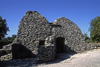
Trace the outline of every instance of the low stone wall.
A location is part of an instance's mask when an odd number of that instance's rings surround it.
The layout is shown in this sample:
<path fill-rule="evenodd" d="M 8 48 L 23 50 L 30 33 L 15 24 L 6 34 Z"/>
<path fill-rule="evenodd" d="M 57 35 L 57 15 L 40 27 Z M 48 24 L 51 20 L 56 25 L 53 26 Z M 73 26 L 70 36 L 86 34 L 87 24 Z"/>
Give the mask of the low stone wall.
<path fill-rule="evenodd" d="M 100 49 L 100 44 L 98 43 L 85 43 L 79 48 L 82 49 L 76 52 L 78 53 L 91 50 L 96 49 Z"/>
<path fill-rule="evenodd" d="M 40 46 L 38 46 L 38 53 L 35 58 L 37 58 L 38 62 L 45 62 L 55 60 L 55 54 L 56 56 L 55 52 L 56 54 L 55 50 L 55 46 L 51 45 L 53 46 L 49 45 L 51 46 L 47 45 L 49 46 L 42 45 Z M 78 53 L 91 50 L 96 49 L 100 49 L 100 44 L 96 43 L 98 44 L 92 43 L 85 43 L 79 48 L 82 50 L 76 52 Z M 0 55 L 3 55 L 0 57 L 1 61 L 10 60 L 12 59 L 12 55 L 11 52 L 13 51 L 6 49 L 8 50 L 4 49 L 6 50 L 3 49 L 0 49 Z M 8 48 L 13 48 L 11 46 Z M 4 47 L 7 48 L 7 46 Z M 23 54 L 23 53 L 22 52 L 22 54 Z M 5 54 L 6 54 L 6 55 L 5 56 Z"/>
<path fill-rule="evenodd" d="M 3 46 L 3 48 L 1 49 L 7 50 L 11 50 L 12 48 L 11 47 L 13 43 Z"/>
<path fill-rule="evenodd" d="M 12 52 L 13 51 L 9 50 L 0 49 L 0 56 L 8 54 Z"/>
<path fill-rule="evenodd" d="M 40 46 L 38 49 L 38 53 L 37 58 L 38 62 L 45 62 L 53 60 L 55 60 L 55 47 L 53 46 Z"/>
<path fill-rule="evenodd" d="M 12 58 L 12 53 L 9 53 L 9 54 L 1 56 L 0 59 L 0 61 L 5 61 L 13 59 Z"/>
<path fill-rule="evenodd" d="M 88 44 L 87 45 L 87 50 L 96 49 L 100 49 L 100 44 L 96 43 L 90 43 Z"/>
<path fill-rule="evenodd" d="M 12 49 L 11 45 L 13 44 L 9 44 L 4 46 L 2 47 L 4 48 L 0 49 L 0 56 L 8 54 L 12 52 L 12 51 L 11 47 Z"/>

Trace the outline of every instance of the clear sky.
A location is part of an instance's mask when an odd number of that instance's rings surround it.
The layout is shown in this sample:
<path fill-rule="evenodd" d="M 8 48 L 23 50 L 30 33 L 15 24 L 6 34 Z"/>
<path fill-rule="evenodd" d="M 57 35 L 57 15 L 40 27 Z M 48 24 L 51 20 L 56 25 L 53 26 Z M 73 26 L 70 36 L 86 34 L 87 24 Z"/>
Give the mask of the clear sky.
<path fill-rule="evenodd" d="M 89 37 L 90 33 L 89 31 L 88 33 L 88 30 L 90 26 L 90 24 L 89 24 L 91 20 L 98 16 L 100 16 L 100 0 L 0 0 L 0 16 L 2 16 L 2 18 L 7 20 L 8 28 L 9 26 L 10 31 L 7 36 L 10 36 L 14 34 L 17 34 L 18 28 L 18 24 L 19 26 L 20 21 L 25 14 L 26 11 L 37 11 L 42 15 L 47 18 L 47 19 L 49 22 L 53 22 L 55 20 L 60 17 L 65 17 L 67 18 L 76 24 L 77 24 L 77 25 L 81 30 L 83 33 L 86 32 L 87 32 Z"/>

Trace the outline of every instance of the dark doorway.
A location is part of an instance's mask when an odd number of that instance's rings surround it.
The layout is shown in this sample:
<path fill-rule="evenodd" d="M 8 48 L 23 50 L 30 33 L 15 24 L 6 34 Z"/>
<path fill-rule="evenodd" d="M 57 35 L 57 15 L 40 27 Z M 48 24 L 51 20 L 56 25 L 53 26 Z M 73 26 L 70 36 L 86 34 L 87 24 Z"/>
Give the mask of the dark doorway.
<path fill-rule="evenodd" d="M 59 53 L 63 53 L 64 51 L 64 40 L 66 40 L 62 37 L 58 37 L 57 39 L 56 37 L 56 52 Z"/>

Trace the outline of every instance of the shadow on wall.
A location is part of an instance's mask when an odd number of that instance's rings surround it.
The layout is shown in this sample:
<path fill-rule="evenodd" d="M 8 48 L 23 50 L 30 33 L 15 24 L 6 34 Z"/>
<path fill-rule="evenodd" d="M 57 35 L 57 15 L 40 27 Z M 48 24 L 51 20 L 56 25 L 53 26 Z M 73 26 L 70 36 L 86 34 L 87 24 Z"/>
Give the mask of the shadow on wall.
<path fill-rule="evenodd" d="M 77 53 L 77 51 L 76 53 L 73 49 L 72 51 L 71 48 L 66 45 L 64 45 L 65 48 L 63 52 L 57 53 L 56 54 L 55 58 L 57 59 L 53 62 L 56 63 L 58 63 L 66 59 L 68 59 L 73 55 Z"/>
<path fill-rule="evenodd" d="M 77 53 L 73 50 L 71 50 L 71 48 L 66 45 L 63 46 L 67 49 L 65 50 L 64 48 L 64 51 L 58 52 L 56 52 L 55 60 L 50 61 L 45 63 L 46 64 L 52 64 L 61 62 L 67 59 L 71 59 L 69 58 L 75 54 Z M 42 64 L 41 62 L 40 64 Z"/>
<path fill-rule="evenodd" d="M 12 45 L 12 57 L 13 55 L 12 59 L 20 59 L 31 58 L 35 58 L 37 56 L 35 55 L 28 49 L 24 46 L 18 43 L 16 43 Z"/>
<path fill-rule="evenodd" d="M 57 59 L 61 58 L 59 57 L 65 55 L 67 54 L 71 54 L 69 53 L 74 54 L 76 54 L 76 52 L 66 45 L 65 44 L 65 38 L 63 37 L 60 37 L 56 38 L 56 54 L 55 58 Z M 65 59 L 71 58 L 70 57 L 69 55 L 68 56 L 67 55 Z M 61 56 L 59 56 L 59 55 L 60 55 Z"/>
<path fill-rule="evenodd" d="M 76 52 L 66 45 L 65 46 L 65 52 L 68 53 L 76 53 L 74 54 L 78 53 Z"/>
<path fill-rule="evenodd" d="M 13 47 L 13 49 L 12 49 L 13 59 L 16 59 L 16 60 L 2 61 L 2 63 L 0 64 L 1 67 L 6 67 L 6 66 L 19 66 L 20 67 L 21 66 L 21 67 L 25 67 L 26 65 L 27 67 L 33 67 L 34 66 L 34 67 L 39 65 L 43 63 L 38 63 L 37 65 L 34 61 L 36 60 L 29 57 L 32 57 L 32 55 L 31 56 L 32 52 L 29 50 L 27 48 L 19 44 L 13 44 L 12 48 Z M 48 62 L 45 63 L 45 64 L 54 64 L 54 63 L 58 63 L 67 59 L 69 59 L 72 56 L 77 53 L 76 52 L 72 50 L 68 46 L 65 46 L 66 47 L 66 50 L 69 50 L 66 52 L 57 53 L 56 59 L 52 61 Z M 27 57 L 27 58 L 30 58 L 30 59 L 24 59 L 25 58 Z M 35 55 L 34 56 L 35 57 Z M 19 59 L 17 60 L 17 59 Z M 15 48 L 15 49 L 14 48 Z M 23 60 L 22 59 L 23 59 Z M 44 64 L 44 63 L 43 64 Z"/>
<path fill-rule="evenodd" d="M 73 53 L 77 53 L 73 50 L 71 50 L 71 48 L 66 45 L 65 44 L 65 38 L 63 37 L 57 37 L 56 40 L 56 53 L 61 53 L 65 52 L 68 53 L 72 52 Z M 74 47 L 74 46 L 73 45 L 73 47 Z"/>

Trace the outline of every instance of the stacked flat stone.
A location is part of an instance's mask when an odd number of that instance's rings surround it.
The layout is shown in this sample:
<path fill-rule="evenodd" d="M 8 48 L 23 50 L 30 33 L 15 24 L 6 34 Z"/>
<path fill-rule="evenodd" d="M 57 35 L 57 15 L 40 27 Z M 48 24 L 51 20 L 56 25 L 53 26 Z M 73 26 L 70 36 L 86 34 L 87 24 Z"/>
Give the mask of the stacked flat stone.
<path fill-rule="evenodd" d="M 28 56 L 25 56 L 26 55 L 29 53 L 31 54 L 29 54 L 30 56 L 28 57 L 35 57 L 34 55 L 36 55 L 36 59 L 37 57 L 38 61 L 42 62 L 46 62 L 52 60 L 54 60 L 56 55 L 57 50 L 57 46 L 56 39 L 60 37 L 64 38 L 64 52 L 73 52 L 71 51 L 77 52 L 81 52 L 85 50 L 87 50 L 90 48 L 88 47 L 92 48 L 92 46 L 89 46 L 89 45 L 85 43 L 82 33 L 78 26 L 70 20 L 64 17 L 61 17 L 55 20 L 54 22 L 50 23 L 49 23 L 47 19 L 36 11 L 27 11 L 24 17 L 21 19 L 20 24 L 18 30 L 17 36 L 14 41 L 13 43 L 14 43 L 18 43 L 16 44 L 13 44 L 16 46 L 14 47 L 12 44 L 13 48 L 12 46 L 13 50 L 13 52 L 15 51 L 16 53 L 21 54 L 21 55 L 18 55 L 20 57 L 22 55 L 24 56 L 25 57 L 24 58 Z M 42 43 L 42 44 L 39 42 L 42 41 L 44 41 L 44 45 L 43 42 Z M 19 43 L 19 45 L 18 47 L 17 45 Z M 22 44 L 22 47 L 19 47 L 21 46 Z M 15 50 L 14 49 L 15 48 Z"/>
<path fill-rule="evenodd" d="M 81 49 L 80 45 L 85 42 L 83 37 L 82 36 L 81 30 L 78 27 L 78 26 L 68 19 L 64 17 L 59 18 L 55 20 L 55 21 L 50 24 L 47 20 L 46 18 L 41 15 L 36 11 L 27 11 L 24 17 L 21 19 L 17 35 L 16 40 L 15 38 L 14 43 L 20 42 L 21 44 L 22 45 L 28 49 L 34 54 L 36 55 L 38 59 L 42 58 L 40 59 L 44 58 L 44 54 L 46 57 L 45 59 L 47 59 L 46 61 L 52 60 L 52 57 L 51 60 L 49 56 L 54 57 L 56 53 L 56 42 L 55 42 L 57 37 L 61 37 L 65 38 L 64 45 L 65 45 L 64 48 L 65 52 L 69 52 L 71 50 L 76 51 L 74 52 L 81 51 Z M 45 42 L 43 46 L 40 46 L 39 43 L 41 40 L 44 40 Z M 24 54 L 26 53 L 24 52 L 23 52 Z M 40 53 L 43 52 L 45 53 Z M 50 50 L 49 48 L 50 46 Z"/>
<path fill-rule="evenodd" d="M 32 58 L 36 58 L 38 62 L 45 62 L 53 60 L 55 60 L 55 58 L 57 54 L 57 50 L 58 50 L 57 46 L 60 46 L 57 43 L 57 38 L 63 38 L 64 44 L 61 44 L 65 46 L 64 47 L 62 50 L 65 50 L 63 51 L 67 53 L 70 52 L 77 52 L 75 53 L 82 52 L 87 50 L 96 49 L 100 49 L 100 44 L 95 44 L 89 43 L 91 44 L 85 43 L 84 39 L 86 39 L 83 36 L 81 31 L 77 25 L 70 20 L 64 17 L 61 17 L 55 20 L 54 22 L 50 23 L 49 23 L 47 19 L 36 11 L 27 11 L 25 15 L 21 20 L 19 26 L 17 36 L 13 42 L 14 43 L 6 45 L 1 49 L 0 50 L 0 55 L 3 60 L 16 59 Z M 11 57 L 11 53 L 12 51 L 12 55 Z M 9 54 L 7 55 L 4 54 Z M 6 57 L 7 56 L 9 57 Z"/>
<path fill-rule="evenodd" d="M 16 40 L 21 42 L 21 44 L 25 46 L 29 49 L 33 51 L 35 50 L 38 45 L 39 42 L 37 41 L 42 40 L 46 40 L 44 39 L 50 35 L 50 31 L 48 21 L 45 19 L 47 18 L 45 18 L 37 12 L 35 11 L 27 11 L 25 15 L 20 22 L 20 23 L 17 35 L 17 39 Z M 15 40 L 14 42 L 16 42 Z"/>
<path fill-rule="evenodd" d="M 55 38 L 60 37 L 64 37 L 65 39 L 65 45 L 66 45 L 65 47 L 67 50 L 68 53 L 68 48 L 66 47 L 70 47 L 72 51 L 73 49 L 75 52 L 80 51 L 81 51 L 81 49 L 80 45 L 83 45 L 85 43 L 84 39 L 82 35 L 82 33 L 78 26 L 68 19 L 64 17 L 62 17 L 57 19 L 52 23 L 55 25 L 62 25 L 60 27 L 54 26 L 53 27 L 53 33 L 55 36 Z"/>

